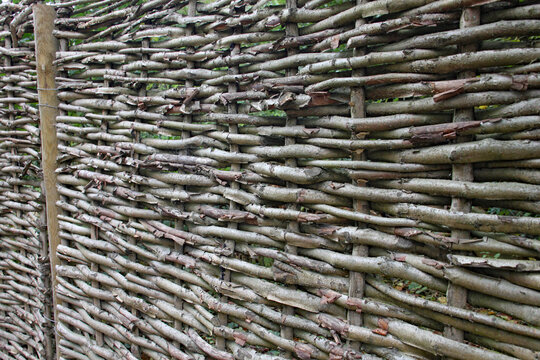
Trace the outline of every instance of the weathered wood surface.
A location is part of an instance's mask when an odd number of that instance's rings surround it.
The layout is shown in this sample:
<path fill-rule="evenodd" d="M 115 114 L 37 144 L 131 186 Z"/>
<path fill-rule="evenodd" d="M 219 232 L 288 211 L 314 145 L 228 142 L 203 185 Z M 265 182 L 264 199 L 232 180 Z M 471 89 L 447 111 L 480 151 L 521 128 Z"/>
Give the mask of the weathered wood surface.
<path fill-rule="evenodd" d="M 54 4 L 58 13 L 55 35 L 67 44 L 57 53 L 59 106 L 63 113 L 56 119 L 59 144 L 58 183 L 61 210 L 58 279 L 58 320 L 59 348 L 62 358 L 250 359 L 434 359 L 438 357 L 473 359 L 534 359 L 540 350 L 540 287 L 538 278 L 540 178 L 538 39 L 539 7 L 535 2 L 455 1 L 220 1 L 207 2 L 79 0 Z M 2 160 L 9 168 L 3 172 L 2 207 L 38 212 L 44 199 L 25 202 L 27 191 L 14 194 L 14 176 L 25 168 L 8 152 L 38 149 L 39 140 L 27 134 L 38 124 L 26 104 L 37 101 L 33 73 L 33 43 L 27 41 L 0 49 L 13 62 L 5 64 L 1 100 L 6 114 Z M 5 41 L 22 38 L 33 26 L 23 4 L 1 4 Z M 5 311 L 22 288 L 8 287 L 18 262 L 5 260 Z M 7 317 L 1 329 L 27 330 Z M 461 298 L 445 297 L 448 289 L 463 289 Z M 480 23 L 464 19 L 469 12 L 479 14 Z M 11 228 L 22 226 L 7 215 Z M 19 351 L 8 336 L 9 351 Z"/>
<path fill-rule="evenodd" d="M 53 64 L 56 58 L 57 46 L 57 40 L 53 34 L 56 15 L 55 9 L 45 4 L 35 4 L 33 8 L 34 32 L 35 44 L 38 100 L 38 110 L 41 140 L 41 163 L 43 174 L 43 186 L 45 198 L 46 219 L 48 244 L 46 249 L 48 250 L 47 256 L 50 262 L 50 281 L 53 310 L 49 316 L 54 315 L 54 319 L 58 319 L 58 309 L 61 304 L 56 296 L 57 278 L 57 273 L 56 269 L 60 264 L 57 254 L 57 249 L 60 244 L 59 227 L 59 213 L 57 205 L 59 198 L 57 186 L 57 177 L 56 173 L 58 152 L 58 141 L 56 131 L 56 119 L 58 115 L 58 109 L 59 101 L 57 95 L 56 80 L 56 68 Z M 59 345 L 59 337 L 55 331 L 56 339 L 55 345 Z M 50 349 L 48 356 L 53 356 Z M 56 353 L 59 357 L 58 347 Z"/>

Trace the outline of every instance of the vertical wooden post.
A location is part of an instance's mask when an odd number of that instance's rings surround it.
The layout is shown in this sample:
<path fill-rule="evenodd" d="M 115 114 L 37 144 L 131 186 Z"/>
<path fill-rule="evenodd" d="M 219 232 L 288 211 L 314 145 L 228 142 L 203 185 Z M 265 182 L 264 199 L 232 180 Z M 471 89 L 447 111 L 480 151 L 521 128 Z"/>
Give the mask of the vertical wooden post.
<path fill-rule="evenodd" d="M 352 118 L 366 118 L 365 99 L 365 91 L 364 87 L 356 87 L 351 89 L 351 95 L 350 102 Z M 348 296 L 356 298 L 364 298 L 366 285 L 365 280 L 365 274 L 353 271 L 350 271 L 349 277 L 350 281 Z M 348 310 L 347 317 L 349 324 L 357 326 L 361 326 L 364 324 L 362 315 L 354 310 Z M 359 244 L 354 244 L 351 255 L 357 257 L 369 257 L 369 250 L 368 246 Z M 369 202 L 361 200 L 353 200 L 353 206 L 354 210 L 360 213 L 369 214 Z M 367 160 L 366 155 L 363 150 L 352 153 L 352 160 Z M 363 77 L 366 71 L 362 68 L 353 70 L 352 75 L 358 77 Z M 360 342 L 349 342 L 350 347 L 358 352 L 361 346 Z M 353 56 L 360 56 L 365 54 L 364 49 L 355 48 L 353 51 Z M 353 179 L 353 184 L 362 187 L 366 186 L 366 182 L 361 179 L 354 181 Z M 365 20 L 361 18 L 356 21 L 355 26 L 358 27 L 365 24 Z M 367 0 L 356 0 L 357 6 L 367 2 Z M 366 227 L 362 222 L 355 224 L 360 228 Z M 353 139 L 358 139 L 357 134 L 353 133 L 352 136 Z"/>
<path fill-rule="evenodd" d="M 285 33 L 287 37 L 294 38 L 299 36 L 298 23 L 287 22 L 285 29 Z M 294 328 L 286 325 L 282 325 L 280 330 L 282 339 L 294 340 Z M 295 308 L 285 304 L 282 308 L 282 313 L 284 317 L 294 317 L 295 312 Z M 287 223 L 287 231 L 298 233 L 300 229 L 298 221 L 291 221 Z M 293 12 L 297 11 L 298 7 L 298 0 L 286 0 L 286 9 Z M 286 123 L 285 127 L 293 127 L 297 125 L 297 118 L 287 113 Z M 297 247 L 286 243 L 284 253 L 295 255 L 297 254 Z M 297 166 L 297 160 L 294 158 L 285 159 L 285 166 L 296 168 Z M 296 76 L 298 71 L 297 67 L 291 67 L 286 70 L 286 76 Z M 293 56 L 298 53 L 298 49 L 293 47 L 294 48 L 287 48 L 287 57 Z M 285 145 L 294 145 L 296 141 L 295 137 L 285 137 Z M 299 205 L 295 203 L 290 203 L 286 208 L 295 211 L 299 211 Z M 292 352 L 287 351 L 282 354 L 283 358 L 289 359 L 294 358 Z M 297 183 L 286 181 L 286 187 L 292 189 L 297 188 Z M 274 266 L 278 264 L 278 262 L 274 262 Z M 290 288 L 296 288 L 293 284 Z"/>
<path fill-rule="evenodd" d="M 465 308 L 467 304 L 467 289 L 450 282 L 447 291 L 447 297 L 448 305 L 461 308 Z M 460 21 L 460 29 L 474 27 L 480 25 L 481 12 L 480 7 L 463 9 Z M 452 180 L 459 181 L 474 182 L 473 169 L 473 163 L 467 164 L 456 164 L 452 165 Z M 452 197 L 451 210 L 456 212 L 467 213 L 471 211 L 471 200 L 457 197 Z M 474 108 L 464 108 L 454 110 L 454 115 L 453 122 L 465 122 L 475 120 L 474 112 Z M 463 342 L 465 334 L 463 330 L 446 325 L 444 329 L 444 335 L 450 339 Z M 452 238 L 460 240 L 465 240 L 470 239 L 470 231 L 454 229 L 451 233 Z M 471 43 L 460 46 L 460 53 L 474 52 L 478 50 L 478 44 Z M 475 77 L 477 72 L 470 70 L 458 73 L 458 79 L 463 79 Z M 457 137 L 456 142 L 463 142 L 472 141 L 472 136 L 462 136 Z"/>
<path fill-rule="evenodd" d="M 236 241 L 228 239 L 224 243 L 224 255 L 229 256 L 234 256 Z M 227 350 L 227 339 L 223 337 L 219 336 L 216 339 L 216 345 L 219 350 Z M 231 269 L 221 268 L 221 276 L 223 281 L 227 282 L 231 282 Z M 238 107 L 236 102 L 233 102 L 227 105 L 227 114 L 238 114 Z M 221 326 L 227 326 L 229 320 L 227 314 L 219 312 L 218 319 Z M 232 46 L 230 56 L 232 57 L 240 53 L 241 49 L 240 43 L 234 43 L 230 45 Z M 234 93 L 238 91 L 238 85 L 234 82 L 230 82 L 228 85 L 228 93 Z M 229 134 L 238 134 L 238 124 L 229 124 L 228 128 Z M 239 65 L 229 66 L 228 74 L 235 75 L 239 74 Z M 232 143 L 228 145 L 230 153 L 239 153 L 239 145 Z M 241 172 L 241 166 L 237 163 L 231 163 L 230 165 L 231 171 Z M 230 199 L 229 204 L 229 210 L 237 210 L 238 206 L 236 202 Z M 229 186 L 235 190 L 241 189 L 239 183 L 234 181 Z M 228 228 L 233 229 L 238 229 L 238 224 L 234 222 L 228 222 Z M 242 33 L 242 27 L 236 27 L 232 30 L 234 34 Z M 222 295 L 220 301 L 224 303 L 229 301 L 228 296 Z"/>
<path fill-rule="evenodd" d="M 57 308 L 58 300 L 56 294 L 56 267 L 58 263 L 57 248 L 60 242 L 59 233 L 58 210 L 56 203 L 58 199 L 58 193 L 56 185 L 56 175 L 58 144 L 56 129 L 56 119 L 58 111 L 58 101 L 55 80 L 56 69 L 53 65 L 56 55 L 56 40 L 53 35 L 54 23 L 56 13 L 52 7 L 42 4 L 36 4 L 33 8 L 35 39 L 35 47 L 37 66 L 37 82 L 40 122 L 42 163 L 46 204 L 47 228 L 49 243 L 49 253 L 51 268 L 51 280 L 54 311 L 54 318 L 57 319 Z M 56 356 L 59 356 L 58 347 L 59 343 L 58 335 L 56 331 Z"/>

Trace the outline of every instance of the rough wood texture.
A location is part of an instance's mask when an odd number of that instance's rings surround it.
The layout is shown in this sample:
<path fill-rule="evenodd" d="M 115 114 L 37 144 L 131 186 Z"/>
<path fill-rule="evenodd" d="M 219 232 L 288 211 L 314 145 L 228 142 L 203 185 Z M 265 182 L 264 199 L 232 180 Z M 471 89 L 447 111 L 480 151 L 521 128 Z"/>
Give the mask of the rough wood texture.
<path fill-rule="evenodd" d="M 55 34 L 68 44 L 56 56 L 61 114 L 58 118 L 58 185 L 61 201 L 58 283 L 58 316 L 59 352 L 64 359 L 193 359 L 434 359 L 442 357 L 474 359 L 534 359 L 540 350 L 539 221 L 540 179 L 538 5 L 531 1 L 324 1 L 213 1 L 209 2 L 78 0 L 54 4 L 58 12 Z M 32 41 L 26 35 L 34 26 L 23 4 L 0 5 L 6 28 L 3 41 L 18 39 L 20 44 L 0 49 L 2 56 L 11 58 L 2 78 L 2 163 L 0 200 L 7 217 L 0 216 L 3 248 L 1 310 L 8 314 L 14 302 L 32 299 L 16 281 L 25 270 L 23 253 L 11 251 L 10 238 L 19 225 L 12 213 L 38 211 L 43 203 L 36 188 L 15 190 L 15 175 L 24 171 L 21 153 L 40 158 L 34 132 L 37 122 L 26 105 L 36 100 Z M 8 315 L 0 323 L 8 358 L 26 358 L 27 343 L 12 334 L 27 334 L 27 327 Z M 459 26 L 464 7 L 481 12 L 481 25 Z M 447 289 L 466 289 L 466 303 L 447 301 Z M 461 332 L 464 339 L 444 336 L 444 326 Z M 459 169 L 468 167 L 468 176 L 457 176 Z M 27 170 L 38 176 L 38 165 Z"/>
<path fill-rule="evenodd" d="M 0 7 L 1 31 L 1 42 L 0 110 L 0 266 L 0 352 L 5 359 L 53 359 L 54 341 L 49 255 L 45 212 L 41 191 L 42 181 L 39 122 L 38 118 L 34 43 L 27 40 L 33 37 L 33 28 L 26 25 L 32 23 L 32 7 L 27 4 L 2 3 Z M 26 31 L 26 40 L 21 39 Z"/>
<path fill-rule="evenodd" d="M 450 306 L 465 308 L 467 304 L 467 289 L 450 283 L 447 292 L 447 301 Z M 473 164 L 452 164 L 452 180 L 468 183 L 474 183 Z M 479 26 L 481 23 L 480 19 L 481 13 L 479 8 L 465 8 L 462 12 L 460 20 L 460 29 L 474 28 Z M 472 200 L 456 197 L 452 197 L 451 210 L 458 213 L 469 213 L 471 210 Z M 474 108 L 455 109 L 453 121 L 455 123 L 475 121 Z M 447 325 L 444 330 L 445 336 L 456 341 L 464 341 L 464 330 Z M 470 232 L 463 230 L 457 229 L 451 231 L 451 237 L 457 239 L 457 241 L 467 241 L 470 237 Z M 460 47 L 460 51 L 465 53 L 478 51 L 478 46 L 474 43 L 470 43 Z M 465 71 L 457 75 L 458 79 L 474 78 L 476 74 L 474 71 Z M 472 136 L 456 136 L 456 142 L 461 143 L 473 140 Z"/>
<path fill-rule="evenodd" d="M 57 46 L 57 41 L 53 34 L 56 13 L 53 7 L 42 4 L 35 4 L 33 8 L 36 61 L 38 106 L 41 141 L 41 161 L 43 172 L 43 178 L 46 202 L 45 203 L 47 221 L 48 257 L 50 261 L 50 274 L 52 290 L 53 306 L 57 310 L 60 304 L 56 295 L 57 275 L 56 268 L 60 263 L 57 254 L 57 249 L 60 244 L 58 212 L 57 202 L 59 198 L 58 193 L 56 171 L 57 167 L 58 145 L 56 130 L 56 118 L 58 114 L 58 101 L 55 77 L 56 77 L 56 68 L 53 64 L 56 58 Z M 59 317 L 56 310 L 53 312 L 55 320 Z M 60 339 L 56 337 L 56 345 Z"/>

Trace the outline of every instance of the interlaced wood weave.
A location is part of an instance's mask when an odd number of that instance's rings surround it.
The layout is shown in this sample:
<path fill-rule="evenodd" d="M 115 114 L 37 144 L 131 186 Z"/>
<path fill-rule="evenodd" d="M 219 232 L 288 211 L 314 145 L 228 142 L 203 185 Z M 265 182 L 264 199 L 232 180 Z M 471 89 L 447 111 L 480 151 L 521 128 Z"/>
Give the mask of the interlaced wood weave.
<path fill-rule="evenodd" d="M 56 329 L 60 359 L 263 359 L 538 359 L 540 355 L 540 73 L 540 3 L 529 0 L 331 0 L 186 0 L 76 0 L 50 3 L 57 11 L 55 36 L 59 39 L 57 84 L 60 103 L 58 177 L 60 234 Z M 41 227 L 42 204 L 34 45 L 30 1 L 0 4 L 3 68 L 0 86 L 0 359 L 46 359 L 51 347 L 51 310 L 45 233 Z"/>
<path fill-rule="evenodd" d="M 32 40 L 32 7 L 4 2 L 0 6 L 0 52 L 2 59 L 0 65 L 0 359 L 50 359 L 53 353 L 52 330 L 53 325 L 50 268 L 47 246 L 46 218 L 43 209 L 44 200 L 41 188 L 42 171 L 41 166 L 39 115 L 38 117 L 34 44 Z"/>

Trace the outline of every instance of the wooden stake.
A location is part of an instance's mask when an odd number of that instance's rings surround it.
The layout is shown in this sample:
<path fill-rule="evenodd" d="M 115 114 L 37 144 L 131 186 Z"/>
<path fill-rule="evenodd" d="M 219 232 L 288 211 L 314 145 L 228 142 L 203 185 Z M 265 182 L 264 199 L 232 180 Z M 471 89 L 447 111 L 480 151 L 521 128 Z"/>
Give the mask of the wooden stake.
<path fill-rule="evenodd" d="M 59 233 L 58 210 L 56 203 L 59 197 L 56 185 L 56 175 L 58 144 L 56 129 L 56 119 L 58 111 L 58 101 L 55 80 L 56 69 L 53 65 L 56 55 L 56 40 L 53 35 L 54 21 L 56 14 L 52 7 L 42 4 L 36 4 L 33 8 L 35 39 L 35 48 L 37 60 L 37 82 L 41 137 L 42 163 L 46 201 L 47 229 L 49 242 L 49 253 L 51 268 L 52 291 L 54 311 L 54 318 L 57 319 L 57 310 L 58 300 L 56 294 L 56 267 L 59 263 L 57 255 L 57 248 L 60 242 Z M 56 338 L 56 358 L 59 356 L 58 346 L 59 342 L 58 334 L 55 330 Z"/>
<path fill-rule="evenodd" d="M 447 297 L 448 305 L 461 308 L 465 308 L 467 304 L 467 289 L 451 282 L 450 281 L 447 292 Z M 467 164 L 456 164 L 452 165 L 452 180 L 459 181 L 474 182 L 473 169 L 473 163 Z M 480 25 L 480 7 L 463 9 L 460 21 L 460 28 L 468 28 Z M 470 213 L 472 204 L 470 200 L 456 197 L 452 197 L 451 210 L 463 213 Z M 475 120 L 473 108 L 455 109 L 453 122 L 466 122 Z M 446 325 L 444 329 L 444 335 L 453 340 L 463 342 L 465 335 L 463 330 Z M 454 229 L 451 233 L 452 238 L 465 240 L 470 239 L 470 231 Z M 462 53 L 476 52 L 479 46 L 475 43 L 463 45 L 460 49 Z M 459 79 L 471 78 L 476 76 L 476 71 L 466 71 L 458 74 Z M 456 142 L 466 142 L 472 140 L 472 136 L 461 136 L 457 138 Z"/>
<path fill-rule="evenodd" d="M 365 99 L 365 91 L 364 87 L 351 88 L 350 102 L 352 118 L 366 118 Z M 362 273 L 351 271 L 349 275 L 350 281 L 348 296 L 356 298 L 364 298 L 366 285 L 365 280 L 366 275 Z M 350 309 L 347 313 L 347 317 L 349 325 L 362 326 L 364 323 L 362 314 Z M 351 255 L 357 257 L 369 257 L 369 249 L 367 245 L 354 244 Z M 369 214 L 369 202 L 361 200 L 353 200 L 353 206 L 355 211 L 360 213 Z M 366 154 L 363 150 L 362 152 L 353 152 L 352 156 L 352 160 L 358 160 L 363 161 L 367 160 Z M 352 341 L 348 343 L 353 350 L 360 351 L 361 342 Z M 362 77 L 365 73 L 365 68 L 353 70 L 353 76 Z M 354 56 L 360 56 L 365 54 L 364 49 L 358 48 L 354 48 Z M 353 184 L 360 187 L 366 186 L 366 182 L 353 180 Z M 356 27 L 359 27 L 366 23 L 362 17 L 356 21 Z M 357 6 L 367 2 L 366 0 L 356 0 Z M 360 228 L 366 227 L 365 224 L 357 223 L 356 225 Z M 351 133 L 352 139 L 358 139 L 357 134 Z"/>

